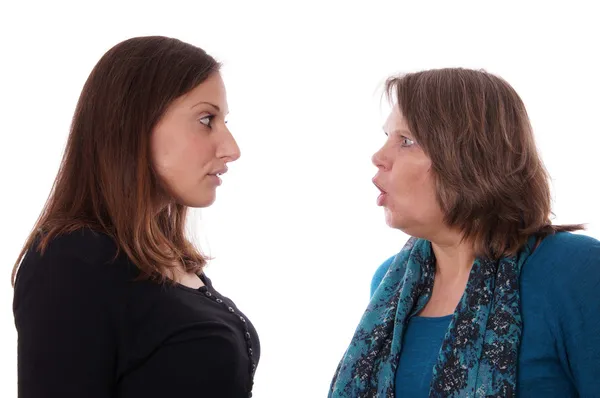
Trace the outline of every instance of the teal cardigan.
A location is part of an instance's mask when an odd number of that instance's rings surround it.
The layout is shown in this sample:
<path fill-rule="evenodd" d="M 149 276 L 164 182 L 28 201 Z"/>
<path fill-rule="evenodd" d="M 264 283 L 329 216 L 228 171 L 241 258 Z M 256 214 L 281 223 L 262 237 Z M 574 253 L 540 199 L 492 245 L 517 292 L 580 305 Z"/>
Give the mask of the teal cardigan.
<path fill-rule="evenodd" d="M 568 233 L 560 233 L 545 238 L 523 266 L 520 281 L 520 292 L 523 329 L 518 366 L 518 396 L 536 398 L 600 397 L 600 241 L 584 235 Z M 409 360 L 414 363 L 414 367 L 428 367 L 439 350 L 441 345 L 437 338 L 427 339 L 422 338 L 404 342 L 410 344 L 420 344 L 420 347 L 410 347 L 410 351 L 419 353 L 416 358 L 412 353 Z M 371 295 L 375 291 L 393 260 L 393 255 L 378 268 L 371 282 Z M 428 397 L 428 383 L 426 378 L 421 389 L 410 387 L 412 397 Z M 397 396 L 404 396 L 408 390 L 401 385 L 396 385 Z M 401 367 L 398 372 L 415 372 L 410 363 Z M 409 380 L 408 375 L 396 374 L 396 380 Z M 426 373 L 431 380 L 431 369 L 422 369 Z"/>

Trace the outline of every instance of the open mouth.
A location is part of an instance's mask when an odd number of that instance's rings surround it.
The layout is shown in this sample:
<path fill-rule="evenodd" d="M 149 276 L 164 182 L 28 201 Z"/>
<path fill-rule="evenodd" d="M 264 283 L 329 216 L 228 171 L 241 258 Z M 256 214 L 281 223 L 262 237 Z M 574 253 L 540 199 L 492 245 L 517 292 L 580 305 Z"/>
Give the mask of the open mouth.
<path fill-rule="evenodd" d="M 375 177 L 372 181 L 373 183 L 377 188 L 380 192 L 379 196 L 377 198 L 377 205 L 380 206 L 384 206 L 387 196 L 387 192 L 382 189 L 380 185 L 376 182 Z"/>
<path fill-rule="evenodd" d="M 377 182 L 376 177 L 372 179 L 372 183 L 377 187 L 382 194 L 388 193 L 381 187 L 381 185 Z"/>

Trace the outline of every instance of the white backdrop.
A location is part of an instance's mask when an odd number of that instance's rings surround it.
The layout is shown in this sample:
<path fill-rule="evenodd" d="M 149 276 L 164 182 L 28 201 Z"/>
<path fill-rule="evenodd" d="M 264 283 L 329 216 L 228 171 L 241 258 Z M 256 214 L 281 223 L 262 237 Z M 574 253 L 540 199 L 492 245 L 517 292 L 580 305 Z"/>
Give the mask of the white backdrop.
<path fill-rule="evenodd" d="M 556 223 L 589 223 L 587 234 L 600 238 L 599 156 L 600 63 L 598 57 L 599 15 L 581 2 L 545 2 L 539 6 L 506 2 L 418 2 L 319 2 L 234 2 L 213 0 L 182 2 L 125 1 L 121 2 L 17 2 L 0 6 L 1 211 L 0 250 L 0 396 L 16 397 L 16 336 L 12 315 L 11 267 L 46 198 L 59 163 L 75 104 L 85 79 L 99 58 L 113 45 L 129 37 L 155 34 L 172 36 L 204 48 L 226 65 L 223 72 L 229 95 L 230 126 L 242 150 L 242 158 L 231 166 L 214 206 L 202 211 L 195 228 L 205 250 L 216 258 L 207 271 L 218 289 L 235 300 L 254 322 L 262 339 L 263 353 L 255 381 L 255 396 L 262 398 L 323 397 L 340 358 L 367 303 L 370 279 L 377 266 L 401 247 L 406 236 L 385 226 L 382 211 L 374 205 L 377 192 L 369 181 L 376 171 L 369 158 L 385 140 L 381 128 L 388 108 L 380 100 L 382 81 L 390 74 L 444 66 L 482 67 L 507 79 L 521 95 L 528 108 L 542 155 L 552 176 Z"/>

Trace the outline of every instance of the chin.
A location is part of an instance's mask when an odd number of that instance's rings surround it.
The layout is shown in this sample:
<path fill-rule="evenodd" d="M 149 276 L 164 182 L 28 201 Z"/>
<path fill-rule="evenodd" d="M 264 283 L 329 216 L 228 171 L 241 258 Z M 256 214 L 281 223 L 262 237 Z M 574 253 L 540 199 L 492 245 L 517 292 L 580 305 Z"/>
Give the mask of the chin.
<path fill-rule="evenodd" d="M 210 206 L 214 203 L 216 199 L 216 195 L 212 194 L 214 195 L 206 196 L 207 197 L 190 198 L 187 200 L 183 201 L 183 204 L 188 207 L 193 208 L 205 208 Z"/>
<path fill-rule="evenodd" d="M 391 211 L 389 209 L 385 208 L 385 221 L 388 226 L 392 228 L 399 229 L 401 229 L 401 224 L 398 219 L 397 215 L 396 215 Z"/>
<path fill-rule="evenodd" d="M 403 218 L 387 209 L 385 209 L 385 220 L 387 225 L 391 228 L 399 230 L 404 233 L 410 236 L 414 236 L 413 234 L 419 229 L 418 224 L 410 220 Z"/>

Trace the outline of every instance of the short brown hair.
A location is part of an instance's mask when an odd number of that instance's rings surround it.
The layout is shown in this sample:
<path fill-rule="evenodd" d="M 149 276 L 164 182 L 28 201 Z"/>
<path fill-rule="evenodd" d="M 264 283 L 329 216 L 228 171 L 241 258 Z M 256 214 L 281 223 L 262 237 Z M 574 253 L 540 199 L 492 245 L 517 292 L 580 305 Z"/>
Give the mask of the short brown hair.
<path fill-rule="evenodd" d="M 142 276 L 157 277 L 164 281 L 175 264 L 183 264 L 187 271 L 199 272 L 206 263 L 206 259 L 185 236 L 186 207 L 172 202 L 161 209 L 157 208 L 158 196 L 165 194 L 151 163 L 149 135 L 172 101 L 190 91 L 220 69 L 220 64 L 202 49 L 173 38 L 158 36 L 147 36 L 128 39 L 114 46 L 96 64 L 83 87 L 74 115 L 62 162 L 50 195 L 36 224 L 14 266 L 12 277 L 14 283 L 18 267 L 25 253 L 40 238 L 38 249 L 43 251 L 52 237 L 84 228 L 89 228 L 108 234 L 139 268 Z"/>
<path fill-rule="evenodd" d="M 550 220 L 551 210 L 551 198 L 548 175 L 536 147 L 528 115 L 523 102 L 512 86 L 502 79 L 485 71 L 459 68 L 444 68 L 390 77 L 385 84 L 388 100 L 397 104 L 416 140 L 431 160 L 436 181 L 437 199 L 444 213 L 446 225 L 459 228 L 466 239 L 474 241 L 477 254 L 496 259 L 503 255 L 516 254 L 532 234 L 541 237 L 560 231 L 573 231 L 584 227 L 580 225 L 552 225 Z"/>

